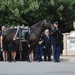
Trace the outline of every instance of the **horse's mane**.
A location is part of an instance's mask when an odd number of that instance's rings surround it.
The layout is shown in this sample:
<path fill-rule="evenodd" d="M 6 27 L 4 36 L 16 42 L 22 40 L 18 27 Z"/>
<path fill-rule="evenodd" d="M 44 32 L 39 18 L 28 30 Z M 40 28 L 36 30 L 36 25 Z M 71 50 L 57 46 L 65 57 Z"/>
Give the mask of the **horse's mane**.
<path fill-rule="evenodd" d="M 31 29 L 35 27 L 39 27 L 41 25 L 42 21 L 41 21 L 37 23 L 36 23 L 30 27 Z"/>

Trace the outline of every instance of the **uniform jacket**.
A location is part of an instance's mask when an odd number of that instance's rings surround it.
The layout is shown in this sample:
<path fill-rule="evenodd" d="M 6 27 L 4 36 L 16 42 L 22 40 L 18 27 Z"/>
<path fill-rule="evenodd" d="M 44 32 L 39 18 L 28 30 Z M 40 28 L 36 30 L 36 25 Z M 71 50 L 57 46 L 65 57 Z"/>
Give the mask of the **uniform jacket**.
<path fill-rule="evenodd" d="M 62 34 L 60 29 L 58 27 L 58 30 L 51 31 L 51 39 L 52 39 L 51 43 L 54 44 L 61 44 L 62 40 Z"/>
<path fill-rule="evenodd" d="M 49 34 L 49 39 L 44 33 L 43 38 L 44 42 L 43 40 L 43 46 L 47 47 L 51 47 L 51 36 Z"/>

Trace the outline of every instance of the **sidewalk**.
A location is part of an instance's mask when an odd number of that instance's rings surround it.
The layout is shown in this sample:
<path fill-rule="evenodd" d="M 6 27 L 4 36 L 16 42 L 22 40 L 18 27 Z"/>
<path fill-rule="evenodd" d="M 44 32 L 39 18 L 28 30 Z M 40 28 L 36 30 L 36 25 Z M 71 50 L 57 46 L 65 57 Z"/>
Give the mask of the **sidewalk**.
<path fill-rule="evenodd" d="M 75 62 L 75 56 L 69 56 L 61 55 L 60 58 L 61 61 L 64 61 Z"/>

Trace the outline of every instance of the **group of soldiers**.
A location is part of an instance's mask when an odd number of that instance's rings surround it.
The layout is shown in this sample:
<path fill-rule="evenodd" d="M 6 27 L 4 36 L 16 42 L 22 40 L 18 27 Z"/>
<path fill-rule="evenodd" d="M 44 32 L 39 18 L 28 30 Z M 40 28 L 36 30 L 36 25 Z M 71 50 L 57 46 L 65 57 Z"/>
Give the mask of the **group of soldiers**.
<path fill-rule="evenodd" d="M 60 56 L 62 41 L 62 35 L 61 31 L 58 27 L 58 22 L 54 22 L 55 30 L 50 30 L 50 31 L 47 29 L 45 30 L 43 35 L 40 40 L 38 44 L 37 51 L 38 51 L 37 54 L 38 60 L 41 61 L 42 59 L 42 51 L 44 56 L 44 61 L 52 61 L 51 56 L 52 54 L 53 56 L 53 61 L 56 62 L 60 62 Z"/>
<path fill-rule="evenodd" d="M 7 60 L 10 61 L 22 60 L 23 61 L 30 61 L 30 62 L 34 60 L 40 61 L 44 61 L 42 60 L 47 61 L 52 61 L 51 56 L 52 54 L 53 56 L 53 61 L 55 62 L 59 62 L 60 60 L 60 51 L 62 40 L 62 36 L 61 31 L 58 27 L 58 22 L 54 22 L 55 30 L 50 30 L 46 29 L 42 35 L 40 36 L 40 40 L 38 42 L 38 46 L 37 44 L 36 49 L 32 50 L 29 54 L 29 49 L 28 42 L 27 41 L 23 41 L 21 45 L 22 45 L 22 49 L 24 50 L 20 51 L 19 49 L 20 45 L 16 45 L 15 42 L 12 46 L 11 52 L 10 50 L 9 52 L 6 50 L 2 50 L 2 42 L 0 42 L 1 43 L 0 54 L 0 60 L 7 61 Z M 4 31 L 6 29 L 5 26 L 2 26 L 2 31 Z M 0 38 L 1 39 L 3 38 L 1 37 L 2 35 L 1 33 Z M 42 59 L 42 56 L 44 56 L 44 59 Z"/>

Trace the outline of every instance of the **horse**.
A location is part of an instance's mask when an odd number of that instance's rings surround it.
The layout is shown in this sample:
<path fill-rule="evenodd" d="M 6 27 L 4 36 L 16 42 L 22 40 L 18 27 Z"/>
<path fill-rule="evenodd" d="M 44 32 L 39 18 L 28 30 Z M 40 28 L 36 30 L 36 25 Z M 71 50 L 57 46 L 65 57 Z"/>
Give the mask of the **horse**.
<path fill-rule="evenodd" d="M 45 29 L 46 28 L 47 28 L 51 29 L 49 28 L 54 29 L 54 25 L 49 21 L 44 20 L 42 21 L 41 21 L 37 23 L 30 27 L 30 33 L 27 39 L 29 44 L 30 44 L 31 49 L 30 47 L 31 50 L 33 48 L 37 46 L 35 45 L 37 45 L 40 38 L 41 34 Z M 6 45 L 6 49 L 10 49 L 9 48 L 14 41 L 16 44 L 20 44 L 20 39 L 16 40 L 13 40 L 14 37 L 16 33 L 17 29 L 18 28 L 11 28 L 13 29 L 8 29 L 2 33 L 3 38 L 4 42 Z"/>
<path fill-rule="evenodd" d="M 49 21 L 44 20 L 42 21 L 41 21 L 33 25 L 30 29 L 31 32 L 29 38 L 28 38 L 30 46 L 33 47 L 31 46 L 36 47 L 36 45 L 37 45 L 39 40 L 42 33 L 46 28 L 50 29 L 51 27 L 52 31 L 54 29 L 54 25 Z"/>

